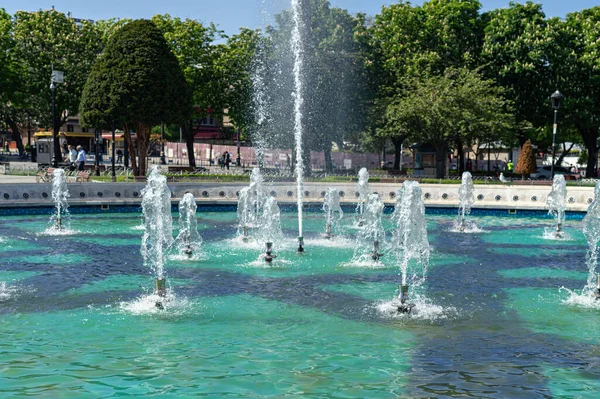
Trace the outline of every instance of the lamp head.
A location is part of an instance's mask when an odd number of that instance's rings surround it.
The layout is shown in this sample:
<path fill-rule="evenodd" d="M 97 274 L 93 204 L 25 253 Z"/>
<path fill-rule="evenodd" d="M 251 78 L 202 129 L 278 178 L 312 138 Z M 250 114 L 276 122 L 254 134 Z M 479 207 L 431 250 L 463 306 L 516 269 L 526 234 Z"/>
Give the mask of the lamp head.
<path fill-rule="evenodd" d="M 564 100 L 564 95 L 562 94 L 557 90 L 551 95 L 552 105 L 553 109 L 557 110 L 560 108 L 563 98 Z"/>

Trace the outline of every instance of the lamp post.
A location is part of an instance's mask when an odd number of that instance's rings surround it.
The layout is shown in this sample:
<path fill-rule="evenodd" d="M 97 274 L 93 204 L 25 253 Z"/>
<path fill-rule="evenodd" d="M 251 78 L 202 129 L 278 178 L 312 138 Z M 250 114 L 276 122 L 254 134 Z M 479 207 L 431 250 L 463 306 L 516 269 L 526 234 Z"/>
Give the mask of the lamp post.
<path fill-rule="evenodd" d="M 115 147 L 116 142 L 115 139 L 115 127 L 113 122 L 112 127 L 112 144 L 111 165 L 112 163 L 111 180 L 112 182 L 116 182 L 115 163 L 116 150 Z"/>
<path fill-rule="evenodd" d="M 241 156 L 240 149 L 241 143 L 240 138 L 241 128 L 238 128 L 237 133 L 237 138 L 236 143 L 237 149 L 236 162 L 236 166 L 239 167 L 241 166 Z"/>
<path fill-rule="evenodd" d="M 551 95 L 552 105 L 554 112 L 553 136 L 552 145 L 552 152 L 551 175 L 551 179 L 555 178 L 554 177 L 554 167 L 555 161 L 556 143 L 557 121 L 557 112 L 560 107 L 562 101 L 564 97 L 558 90 Z"/>
<path fill-rule="evenodd" d="M 99 138 L 99 130 L 95 128 L 94 134 L 95 132 L 95 147 L 94 145 L 95 151 L 95 160 L 94 164 L 95 168 L 95 174 L 96 176 L 100 176 L 99 163 L 99 150 L 98 150 L 100 145 Z"/>
<path fill-rule="evenodd" d="M 52 132 L 53 142 L 53 167 L 57 168 L 58 166 L 59 158 L 61 158 L 61 153 L 60 144 L 58 138 L 58 127 L 56 123 L 56 83 L 62 83 L 64 80 L 64 75 L 62 71 L 54 70 L 54 64 L 52 63 L 51 83 L 50 88 L 52 92 L 52 126 L 53 134 Z"/>

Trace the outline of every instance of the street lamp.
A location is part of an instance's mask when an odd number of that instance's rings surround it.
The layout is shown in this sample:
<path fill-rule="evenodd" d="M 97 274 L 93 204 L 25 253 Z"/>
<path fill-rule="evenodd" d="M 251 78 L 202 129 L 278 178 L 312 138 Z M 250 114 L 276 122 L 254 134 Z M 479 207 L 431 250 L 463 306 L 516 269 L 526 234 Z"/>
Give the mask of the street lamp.
<path fill-rule="evenodd" d="M 53 134 L 52 132 L 53 142 L 53 151 L 54 155 L 53 160 L 53 167 L 57 168 L 58 166 L 59 158 L 61 158 L 61 153 L 60 144 L 58 138 L 58 127 L 56 123 L 56 108 L 55 103 L 56 91 L 56 87 L 55 83 L 60 83 L 64 82 L 64 75 L 62 71 L 54 70 L 54 64 L 52 63 L 51 83 L 50 88 L 52 92 L 52 126 Z"/>
<path fill-rule="evenodd" d="M 552 105 L 554 112 L 553 136 L 552 147 L 552 154 L 551 175 L 551 179 L 555 178 L 554 177 L 554 167 L 555 161 L 556 143 L 557 121 L 557 112 L 560 107 L 561 103 L 564 97 L 558 90 L 551 95 Z"/>

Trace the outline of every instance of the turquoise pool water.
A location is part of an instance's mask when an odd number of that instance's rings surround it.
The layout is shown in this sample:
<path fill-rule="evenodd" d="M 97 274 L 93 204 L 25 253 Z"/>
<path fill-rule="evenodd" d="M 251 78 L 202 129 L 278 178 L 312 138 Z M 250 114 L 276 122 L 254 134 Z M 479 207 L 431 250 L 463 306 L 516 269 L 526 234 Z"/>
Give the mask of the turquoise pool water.
<path fill-rule="evenodd" d="M 389 313 L 385 305 L 394 297 L 399 277 L 392 255 L 384 255 L 380 265 L 352 264 L 354 228 L 349 214 L 343 219 L 344 235 L 329 243 L 318 235 L 325 229 L 320 213 L 305 213 L 306 254 L 296 254 L 296 214 L 282 213 L 286 243 L 276 243 L 277 261 L 270 267 L 259 260 L 261 245 L 236 241 L 236 218 L 234 213 L 198 212 L 199 228 L 204 241 L 202 254 L 196 259 L 171 258 L 165 268 L 174 299 L 163 312 L 144 302 L 154 285 L 149 271 L 143 266 L 139 250 L 141 217 L 136 214 L 72 215 L 71 227 L 75 234 L 56 236 L 39 234 L 47 227 L 48 216 L 0 217 L 0 397 L 81 398 L 134 397 L 178 398 L 183 397 L 255 398 L 260 397 L 355 398 L 475 397 L 492 398 L 597 398 L 600 394 L 600 333 L 597 322 L 600 309 L 568 303 L 570 291 L 582 290 L 588 276 L 584 257 L 587 247 L 578 221 L 568 221 L 565 228 L 572 240 L 561 242 L 543 239 L 543 231 L 552 221 L 532 218 L 474 218 L 484 232 L 473 234 L 451 233 L 453 217 L 427 216 L 432 254 L 421 312 L 410 317 Z"/>

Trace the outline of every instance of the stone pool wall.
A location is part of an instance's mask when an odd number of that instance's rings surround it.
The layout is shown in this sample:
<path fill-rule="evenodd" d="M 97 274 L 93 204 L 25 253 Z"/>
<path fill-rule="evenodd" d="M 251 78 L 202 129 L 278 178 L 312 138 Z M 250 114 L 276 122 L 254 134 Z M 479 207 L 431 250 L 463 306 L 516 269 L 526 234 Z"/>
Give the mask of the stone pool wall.
<path fill-rule="evenodd" d="M 474 185 L 476 201 L 474 208 L 493 209 L 509 209 L 542 210 L 547 209 L 546 202 L 551 186 L 494 185 Z M 141 203 L 141 192 L 146 183 L 68 183 L 70 194 L 69 205 L 133 205 Z M 54 205 L 51 196 L 52 186 L 48 183 L 12 183 L 0 185 L 0 208 L 31 207 L 45 207 Z M 168 183 L 175 203 L 187 192 L 191 192 L 196 198 L 198 203 L 233 204 L 237 203 L 237 193 L 248 183 Z M 304 203 L 322 203 L 325 191 L 330 187 L 335 187 L 340 193 L 343 205 L 355 203 L 358 195 L 356 183 L 305 183 L 304 188 Z M 458 191 L 459 185 L 433 184 L 421 184 L 426 207 L 457 207 L 459 203 Z M 567 211 L 586 211 L 593 198 L 593 187 L 567 186 Z M 269 192 L 281 203 L 296 204 L 296 183 L 273 183 L 267 185 Z M 370 183 L 371 190 L 378 193 L 387 205 L 394 205 L 397 191 L 402 185 L 389 183 Z"/>

